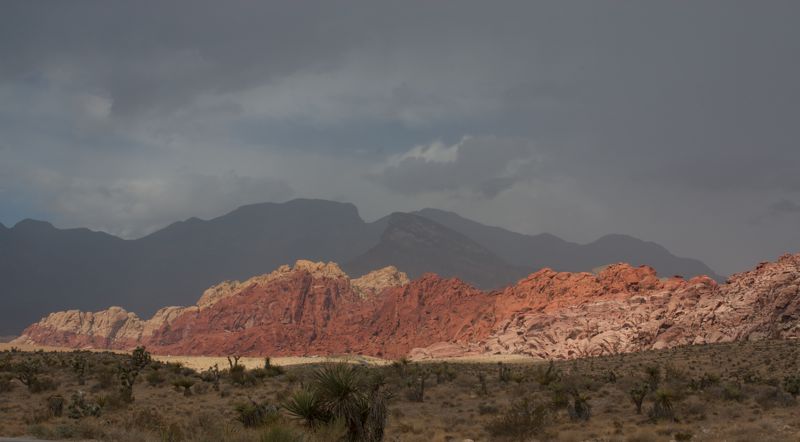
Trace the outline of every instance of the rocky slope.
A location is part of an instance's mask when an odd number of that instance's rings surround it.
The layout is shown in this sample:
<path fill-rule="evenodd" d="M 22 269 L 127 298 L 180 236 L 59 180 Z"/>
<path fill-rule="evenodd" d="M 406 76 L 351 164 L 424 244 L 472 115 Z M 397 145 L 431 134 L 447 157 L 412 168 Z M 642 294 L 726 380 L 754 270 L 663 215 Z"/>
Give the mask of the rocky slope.
<path fill-rule="evenodd" d="M 27 328 L 16 343 L 121 349 L 143 344 L 156 353 L 195 355 L 295 355 L 355 353 L 393 358 L 406 355 L 416 358 L 455 356 L 469 354 L 523 354 L 547 358 L 567 358 L 735 340 L 800 337 L 800 255 L 784 255 L 777 262 L 763 263 L 751 271 L 734 275 L 723 285 L 708 277 L 682 278 L 660 278 L 651 267 L 615 264 L 593 273 L 570 273 L 543 269 L 500 291 L 484 292 L 461 281 L 428 274 L 411 281 L 393 266 L 351 280 L 336 264 L 303 261 L 242 282 L 225 282 L 206 290 L 195 306 L 163 308 L 147 321 L 118 307 L 95 313 L 72 311 L 54 313 Z"/>

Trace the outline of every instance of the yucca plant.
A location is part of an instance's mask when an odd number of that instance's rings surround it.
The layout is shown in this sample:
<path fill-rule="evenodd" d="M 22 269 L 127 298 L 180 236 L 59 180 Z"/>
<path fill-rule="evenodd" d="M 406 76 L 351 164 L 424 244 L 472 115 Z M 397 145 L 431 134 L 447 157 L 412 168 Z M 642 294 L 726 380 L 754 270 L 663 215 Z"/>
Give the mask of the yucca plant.
<path fill-rule="evenodd" d="M 288 412 L 291 417 L 302 421 L 308 428 L 315 429 L 329 421 L 330 417 L 322 408 L 321 402 L 316 392 L 305 388 L 295 391 L 292 395 L 282 406 Z"/>
<path fill-rule="evenodd" d="M 362 371 L 355 366 L 344 364 L 333 364 L 324 367 L 315 372 L 312 381 L 307 389 L 297 391 L 283 406 L 291 416 L 301 420 L 313 430 L 337 420 L 341 421 L 347 429 L 347 439 L 351 441 L 377 442 L 383 439 L 383 430 L 385 426 L 387 411 L 386 401 L 390 398 L 383 389 L 383 383 L 378 379 L 368 385 Z"/>

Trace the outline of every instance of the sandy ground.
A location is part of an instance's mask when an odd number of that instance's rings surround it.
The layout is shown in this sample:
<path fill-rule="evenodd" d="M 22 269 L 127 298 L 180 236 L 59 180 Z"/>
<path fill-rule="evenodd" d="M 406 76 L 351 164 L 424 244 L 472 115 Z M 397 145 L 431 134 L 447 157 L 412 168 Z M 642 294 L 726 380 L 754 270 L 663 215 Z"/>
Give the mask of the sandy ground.
<path fill-rule="evenodd" d="M 394 361 L 369 356 L 351 355 L 342 355 L 340 356 L 315 356 L 293 357 L 271 357 L 270 362 L 275 365 L 286 366 L 309 364 L 317 364 L 329 362 L 343 362 L 376 365 L 387 365 Z M 517 364 L 542 362 L 540 359 L 519 355 L 474 355 L 468 356 L 438 359 L 429 359 L 414 361 L 422 363 L 448 362 L 457 363 L 496 363 L 500 362 Z M 221 369 L 228 366 L 227 358 L 223 356 L 192 356 L 170 355 L 153 355 L 154 359 L 164 362 L 178 362 L 187 367 L 197 370 L 204 370 L 217 364 Z M 0 351 L 7 350 L 15 347 L 23 351 L 60 351 L 69 352 L 75 350 L 71 348 L 31 345 L 14 345 L 7 343 L 0 343 Z M 262 367 L 264 363 L 264 357 L 243 357 L 239 360 L 240 364 L 250 368 Z M 89 351 L 110 351 L 108 350 L 85 349 Z M 128 353 L 120 350 L 109 350 L 118 353 Z"/>

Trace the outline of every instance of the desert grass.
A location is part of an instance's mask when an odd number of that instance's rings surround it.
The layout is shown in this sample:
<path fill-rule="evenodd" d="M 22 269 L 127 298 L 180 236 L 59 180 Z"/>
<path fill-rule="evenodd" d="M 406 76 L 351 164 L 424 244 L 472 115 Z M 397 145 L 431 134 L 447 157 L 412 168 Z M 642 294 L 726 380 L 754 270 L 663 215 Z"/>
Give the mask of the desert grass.
<path fill-rule="evenodd" d="M 153 362 L 134 380 L 132 402 L 120 401 L 116 367 L 129 361 L 130 355 L 110 352 L 28 351 L 6 347 L 0 354 L 0 436 L 32 436 L 51 439 L 227 441 L 296 440 L 343 440 L 343 429 L 328 425 L 313 429 L 287 411 L 288 400 L 313 384 L 321 368 L 346 361 L 362 373 L 364 393 L 372 390 L 367 385 L 382 385 L 391 395 L 388 406 L 384 441 L 538 440 L 597 441 L 800 441 L 800 408 L 790 391 L 792 377 L 800 375 L 800 346 L 797 341 L 762 341 L 695 346 L 567 361 L 542 361 L 527 359 L 462 358 L 444 361 L 373 361 L 359 357 L 270 359 L 282 369 L 266 369 L 264 359 L 239 360 L 247 365 L 237 376 L 230 372 L 226 358 L 179 358 Z M 35 376 L 50 380 L 33 389 L 20 382 L 19 372 L 26 362 L 38 366 Z M 631 397 L 631 390 L 646 388 L 640 415 Z M 86 359 L 85 383 L 80 386 L 75 359 Z M 245 419 L 252 425 L 244 426 L 241 410 L 263 410 Z M 220 371 L 218 382 L 208 369 L 215 363 Z M 74 405 L 79 394 L 85 408 Z M 58 416 L 59 397 L 64 401 Z"/>

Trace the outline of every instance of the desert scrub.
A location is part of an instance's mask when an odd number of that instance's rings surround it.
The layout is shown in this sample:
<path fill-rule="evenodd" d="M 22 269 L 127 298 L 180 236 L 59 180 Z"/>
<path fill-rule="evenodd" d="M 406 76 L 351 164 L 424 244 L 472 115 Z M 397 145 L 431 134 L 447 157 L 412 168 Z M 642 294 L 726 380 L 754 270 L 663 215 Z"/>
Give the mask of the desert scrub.
<path fill-rule="evenodd" d="M 159 386 L 164 383 L 166 379 L 160 370 L 151 370 L 144 378 L 151 387 L 155 387 Z"/>
<path fill-rule="evenodd" d="M 217 364 L 213 366 L 209 367 L 209 369 L 200 373 L 200 377 L 204 382 L 211 383 L 215 392 L 220 392 L 220 383 L 219 385 L 221 375 L 219 368 Z"/>
<path fill-rule="evenodd" d="M 191 396 L 192 392 L 191 387 L 195 384 L 195 380 L 191 378 L 187 377 L 181 377 L 173 380 L 172 384 L 176 390 L 182 392 L 185 397 Z"/>
<path fill-rule="evenodd" d="M 486 425 L 485 429 L 492 436 L 493 440 L 518 440 L 522 441 L 527 440 L 542 433 L 549 421 L 550 415 L 547 406 L 540 404 L 536 404 L 531 400 L 526 398 L 521 400 L 514 402 L 501 415 Z"/>
<path fill-rule="evenodd" d="M 251 399 L 249 403 L 243 403 L 235 405 L 235 410 L 237 414 L 237 419 L 247 428 L 252 428 L 261 426 L 269 422 L 273 422 L 277 420 L 279 416 L 277 407 L 266 402 L 256 402 Z"/>
<path fill-rule="evenodd" d="M 89 416 L 99 416 L 101 412 L 101 406 L 95 402 L 88 400 L 83 392 L 77 392 L 72 395 L 68 409 L 68 416 L 73 419 L 78 419 Z"/>
<path fill-rule="evenodd" d="M 791 395 L 796 398 L 800 393 L 800 375 L 791 375 L 785 377 L 783 382 L 784 390 Z"/>
<path fill-rule="evenodd" d="M 5 393 L 13 391 L 14 384 L 12 382 L 13 377 L 9 374 L 3 373 L 0 376 L 0 393 Z"/>

